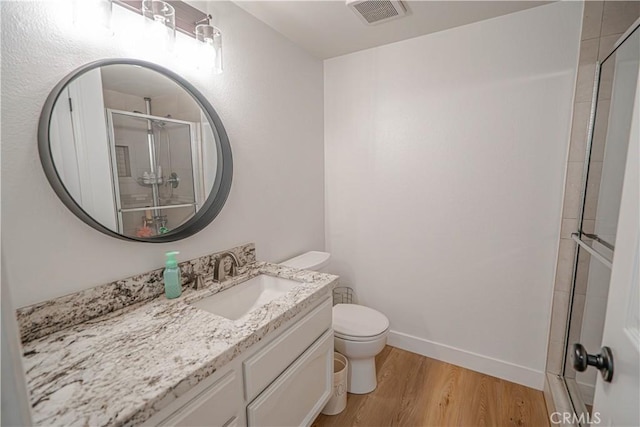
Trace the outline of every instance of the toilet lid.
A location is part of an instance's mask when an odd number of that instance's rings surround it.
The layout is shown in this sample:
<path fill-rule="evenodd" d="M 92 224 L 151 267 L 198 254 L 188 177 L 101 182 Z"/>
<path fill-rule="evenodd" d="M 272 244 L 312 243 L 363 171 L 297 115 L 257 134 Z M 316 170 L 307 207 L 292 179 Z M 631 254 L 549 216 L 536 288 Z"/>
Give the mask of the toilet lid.
<path fill-rule="evenodd" d="M 389 322 L 386 316 L 376 310 L 363 306 L 355 304 L 338 304 L 333 307 L 333 328 L 337 334 L 346 336 L 363 337 L 370 337 L 378 335 L 387 330 L 389 326 Z"/>

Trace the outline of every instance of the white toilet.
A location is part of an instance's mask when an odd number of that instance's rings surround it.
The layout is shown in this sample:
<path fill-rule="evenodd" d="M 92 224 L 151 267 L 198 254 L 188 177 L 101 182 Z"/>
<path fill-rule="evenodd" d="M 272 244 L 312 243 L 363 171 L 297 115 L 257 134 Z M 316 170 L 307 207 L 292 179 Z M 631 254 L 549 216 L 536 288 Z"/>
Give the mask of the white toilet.
<path fill-rule="evenodd" d="M 389 322 L 386 316 L 375 310 L 364 306 L 353 304 L 338 304 L 333 307 L 334 346 L 336 351 L 346 356 L 349 362 L 348 383 L 348 393 L 363 394 L 373 391 L 377 385 L 375 365 L 375 357 L 385 347 L 389 326 Z M 325 252 L 311 251 L 285 261 L 280 264 L 299 269 L 327 272 L 325 268 L 329 265 L 330 254 Z"/>

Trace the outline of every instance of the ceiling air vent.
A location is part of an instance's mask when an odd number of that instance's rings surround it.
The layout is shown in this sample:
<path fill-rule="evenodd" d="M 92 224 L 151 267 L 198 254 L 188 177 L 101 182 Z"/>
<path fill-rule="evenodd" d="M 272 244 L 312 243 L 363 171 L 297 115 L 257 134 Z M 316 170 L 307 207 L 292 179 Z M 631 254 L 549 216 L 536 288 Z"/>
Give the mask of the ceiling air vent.
<path fill-rule="evenodd" d="M 378 24 L 406 15 L 406 9 L 402 2 L 397 0 L 380 1 L 368 0 L 346 0 L 347 5 L 362 21 L 368 25 Z"/>

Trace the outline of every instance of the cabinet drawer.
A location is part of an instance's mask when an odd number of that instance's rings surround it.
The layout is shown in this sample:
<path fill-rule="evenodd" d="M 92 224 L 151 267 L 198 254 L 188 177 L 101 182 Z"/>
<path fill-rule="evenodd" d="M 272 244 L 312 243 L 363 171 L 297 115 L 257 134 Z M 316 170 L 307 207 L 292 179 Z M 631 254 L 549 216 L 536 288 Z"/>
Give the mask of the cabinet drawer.
<path fill-rule="evenodd" d="M 251 401 L 256 396 L 288 367 L 292 363 L 324 332 L 331 327 L 332 317 L 331 299 L 327 299 L 302 319 L 253 356 L 246 360 L 243 364 L 245 384 L 245 394 L 247 401 Z"/>
<path fill-rule="evenodd" d="M 311 424 L 328 400 L 332 392 L 333 354 L 333 331 L 329 330 L 320 338 L 273 383 L 257 398 L 247 408 L 247 418 L 248 426 L 307 426 Z"/>
<path fill-rule="evenodd" d="M 159 425 L 189 427 L 234 425 L 235 419 L 242 407 L 241 382 L 239 376 L 235 371 L 231 371 L 192 400 L 164 421 Z"/>

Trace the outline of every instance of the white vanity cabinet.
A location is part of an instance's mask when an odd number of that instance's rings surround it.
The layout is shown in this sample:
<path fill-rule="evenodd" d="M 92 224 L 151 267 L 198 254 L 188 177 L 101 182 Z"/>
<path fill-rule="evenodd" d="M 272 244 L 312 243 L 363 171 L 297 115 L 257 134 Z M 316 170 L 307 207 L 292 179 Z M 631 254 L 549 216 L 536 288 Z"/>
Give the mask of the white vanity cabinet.
<path fill-rule="evenodd" d="M 227 371 L 224 376 L 206 389 L 169 417 L 161 422 L 160 425 L 165 426 L 197 427 L 209 425 L 216 426 L 227 426 L 237 420 L 242 410 L 242 406 L 238 398 L 241 397 L 242 388 L 241 378 L 235 370 Z"/>
<path fill-rule="evenodd" d="M 329 399 L 332 392 L 333 354 L 332 307 L 330 297 L 311 308 L 306 310 L 247 350 L 238 358 L 219 370 L 150 418 L 143 425 L 182 426 L 295 426 L 310 425 Z"/>
<path fill-rule="evenodd" d="M 310 425 L 329 399 L 332 390 L 333 332 L 328 331 L 296 360 L 292 366 L 285 371 L 247 407 L 247 423 L 249 427 L 272 426 L 306 426 Z"/>

